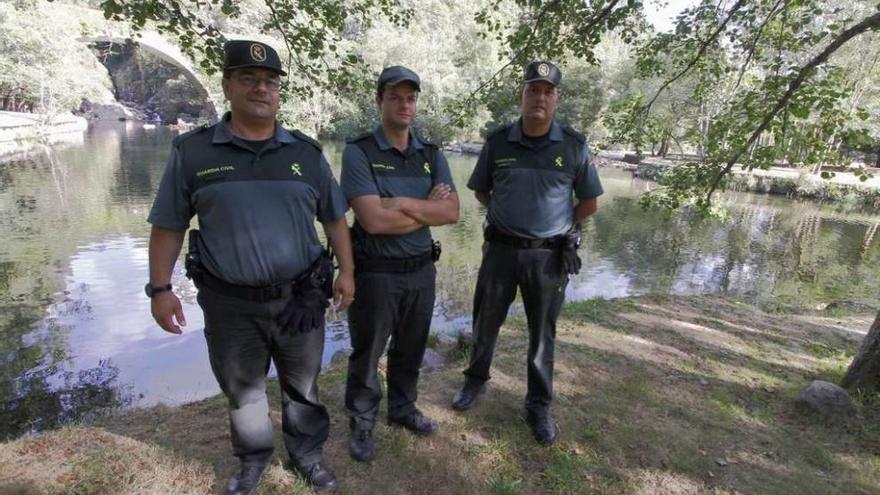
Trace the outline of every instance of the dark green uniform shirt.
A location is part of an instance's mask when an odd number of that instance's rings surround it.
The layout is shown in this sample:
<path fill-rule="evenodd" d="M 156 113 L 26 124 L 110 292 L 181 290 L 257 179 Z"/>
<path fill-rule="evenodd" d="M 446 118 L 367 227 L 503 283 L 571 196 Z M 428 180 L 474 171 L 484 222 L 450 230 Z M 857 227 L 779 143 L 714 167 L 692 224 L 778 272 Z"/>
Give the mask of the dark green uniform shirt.
<path fill-rule="evenodd" d="M 596 169 L 590 161 L 590 153 L 584 136 L 553 121 L 548 136 L 543 139 L 530 139 L 523 135 L 520 121 L 493 132 L 486 140 L 475 168 L 468 182 L 468 188 L 478 192 L 491 193 L 487 216 L 488 222 L 501 231 L 514 236 L 533 239 L 547 238 L 566 233 L 573 224 L 574 211 L 573 196 L 579 199 L 599 197 L 603 191 Z"/>
<path fill-rule="evenodd" d="M 289 131 L 277 124 L 274 137 L 258 152 L 230 132 L 227 114 L 218 124 L 182 135 L 176 138 L 148 220 L 152 225 L 173 230 L 186 230 L 193 215 L 198 215 L 201 238 L 199 249 L 202 262 L 210 273 L 232 284 L 258 286 L 292 280 L 311 265 L 320 254 L 322 247 L 315 228 L 315 221 L 332 222 L 344 217 L 347 205 L 317 142 L 296 131 Z"/>
<path fill-rule="evenodd" d="M 448 164 L 442 152 L 434 145 L 420 140 L 411 132 L 407 149 L 402 153 L 390 144 L 380 125 L 374 131 L 349 140 L 343 154 L 341 186 L 348 201 L 360 196 L 375 195 L 382 197 L 410 197 L 425 200 L 434 186 L 442 182 L 454 188 Z M 353 241 L 356 254 L 372 258 L 406 258 L 425 254 L 431 251 L 431 234 L 427 226 L 403 235 L 370 235 L 356 224 L 353 230 Z"/>

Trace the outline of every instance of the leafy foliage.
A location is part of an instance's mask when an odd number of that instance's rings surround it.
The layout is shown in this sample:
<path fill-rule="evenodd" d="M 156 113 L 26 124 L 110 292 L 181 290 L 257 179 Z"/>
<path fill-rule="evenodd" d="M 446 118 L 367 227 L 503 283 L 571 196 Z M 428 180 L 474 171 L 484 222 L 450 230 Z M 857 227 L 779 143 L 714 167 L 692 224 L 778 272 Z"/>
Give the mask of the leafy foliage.
<path fill-rule="evenodd" d="M 80 25 L 92 22 L 98 17 L 92 12 L 65 5 L 51 5 L 43 0 L 0 2 L 0 109 L 14 111 L 31 111 L 51 114 L 78 108 L 82 98 L 101 101 L 112 99 L 111 84 L 106 72 L 85 44 L 70 42 L 79 36 Z"/>
<path fill-rule="evenodd" d="M 185 1 L 173 0 L 148 0 L 144 1 L 104 0 L 100 4 L 107 19 L 128 22 L 135 31 L 153 27 L 177 40 L 184 53 L 199 61 L 201 68 L 209 75 L 222 69 L 224 36 L 222 29 L 227 21 L 241 17 L 245 11 L 260 10 L 260 30 L 262 34 L 279 36 L 285 47 L 287 72 L 302 77 L 293 79 L 294 83 L 286 88 L 285 96 L 307 97 L 315 95 L 315 88 L 328 90 L 335 95 L 362 90 L 367 86 L 366 71 L 362 57 L 344 46 L 344 35 L 349 31 L 369 26 L 373 17 L 378 14 L 387 18 L 397 25 L 405 23 L 413 14 L 410 9 L 400 9 L 397 0 L 359 0 L 352 2 L 340 2 L 336 0 L 310 0 L 288 1 L 266 0 L 259 5 L 231 0 Z"/>

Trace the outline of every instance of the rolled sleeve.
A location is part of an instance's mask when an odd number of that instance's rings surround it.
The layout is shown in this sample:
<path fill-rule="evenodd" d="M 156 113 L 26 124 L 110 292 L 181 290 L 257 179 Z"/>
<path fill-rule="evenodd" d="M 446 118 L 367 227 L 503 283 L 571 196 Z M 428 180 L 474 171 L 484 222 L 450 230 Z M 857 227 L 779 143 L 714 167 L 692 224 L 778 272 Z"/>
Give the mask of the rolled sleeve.
<path fill-rule="evenodd" d="M 321 183 L 322 184 L 318 204 L 317 219 L 322 223 L 329 223 L 337 221 L 344 216 L 348 209 L 348 204 L 339 185 L 332 173 L 329 163 L 322 154 L 321 161 L 321 168 L 324 172 Z"/>
<path fill-rule="evenodd" d="M 371 170 L 369 161 L 365 153 L 356 145 L 352 144 L 348 144 L 343 153 L 341 173 L 341 188 L 345 198 L 349 201 L 360 196 L 369 195 L 380 195 Z"/>
<path fill-rule="evenodd" d="M 581 165 L 578 170 L 575 180 L 575 194 L 578 199 L 583 199 L 594 198 L 602 195 L 604 191 L 601 184 L 596 167 L 592 164 L 592 157 L 588 145 L 584 144 L 583 151 L 581 157 Z"/>
<path fill-rule="evenodd" d="M 189 226 L 194 213 L 191 203 L 190 191 L 184 176 L 182 164 L 182 154 L 179 148 L 174 146 L 166 166 L 147 221 L 154 226 L 171 230 L 186 230 Z"/>
<path fill-rule="evenodd" d="M 488 143 L 483 146 L 475 167 L 467 184 L 468 189 L 478 192 L 489 192 L 492 188 L 492 179 L 489 164 L 489 148 Z"/>

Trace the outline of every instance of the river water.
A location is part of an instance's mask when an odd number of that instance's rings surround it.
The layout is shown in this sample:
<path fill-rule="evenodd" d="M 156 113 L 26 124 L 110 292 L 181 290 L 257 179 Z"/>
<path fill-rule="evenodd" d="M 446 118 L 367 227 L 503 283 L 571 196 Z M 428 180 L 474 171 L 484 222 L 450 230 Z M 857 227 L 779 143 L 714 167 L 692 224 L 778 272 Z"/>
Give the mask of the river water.
<path fill-rule="evenodd" d="M 195 301 L 195 290 L 178 265 L 173 282 L 181 296 L 189 324 L 182 337 L 163 333 L 153 321 L 142 288 L 147 279 L 147 214 L 175 133 L 165 128 L 146 129 L 134 124 L 108 124 L 89 128 L 82 144 L 40 150 L 24 158 L 0 164 L 0 406 L 0 439 L 84 418 L 109 407 L 193 401 L 219 392 L 208 365 L 202 315 Z M 706 220 L 687 213 L 668 215 L 640 210 L 636 197 L 651 186 L 618 169 L 600 168 L 605 194 L 586 230 L 582 253 L 585 268 L 570 284 L 567 299 L 610 298 L 644 294 L 727 294 L 761 307 L 826 303 L 835 300 L 876 301 L 880 293 L 880 243 L 874 238 L 880 219 L 876 212 L 837 211 L 833 206 L 745 193 L 730 193 L 718 198 L 731 207 L 729 221 Z M 472 291 L 479 263 L 484 210 L 464 187 L 477 157 L 447 154 L 455 182 L 461 190 L 461 219 L 458 224 L 433 230 L 445 249 L 438 267 L 438 290 L 433 331 L 448 335 L 468 326 Z M 331 318 L 323 360 L 349 344 L 343 320 Z M 329 142 L 325 149 L 337 175 L 343 145 Z"/>

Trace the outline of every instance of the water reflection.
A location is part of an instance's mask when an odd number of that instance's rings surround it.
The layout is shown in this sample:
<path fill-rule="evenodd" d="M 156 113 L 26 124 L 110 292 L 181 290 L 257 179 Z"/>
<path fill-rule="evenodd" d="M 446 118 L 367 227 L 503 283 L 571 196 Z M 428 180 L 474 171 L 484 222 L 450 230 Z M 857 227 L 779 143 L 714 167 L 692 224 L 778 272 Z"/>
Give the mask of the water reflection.
<path fill-rule="evenodd" d="M 118 409 L 133 404 L 129 386 L 120 386 L 118 381 L 119 369 L 109 360 L 103 360 L 98 366 L 76 372 L 61 370 L 54 366 L 42 367 L 26 370 L 13 381 L 13 390 L 3 390 L 5 399 L 0 404 L 0 441 L 11 439 L 26 433 L 39 431 L 76 421 L 89 421 L 105 411 Z"/>
<path fill-rule="evenodd" d="M 147 212 L 160 177 L 173 134 L 167 130 L 109 125 L 90 129 L 83 145 L 51 150 L 0 166 L 0 237 L 0 392 L 0 416 L 6 436 L 46 427 L 110 407 L 194 400 L 219 392 L 209 367 L 194 288 L 178 268 L 173 281 L 182 298 L 189 325 L 182 337 L 163 333 L 152 320 L 142 286 L 147 279 Z M 584 235 L 584 271 L 570 283 L 567 298 L 618 297 L 650 293 L 728 293 L 759 305 L 800 304 L 838 299 L 875 300 L 880 293 L 877 264 L 880 254 L 876 234 L 880 217 L 871 213 L 844 213 L 782 198 L 736 193 L 723 196 L 733 212 L 728 222 L 709 221 L 685 212 L 669 216 L 639 210 L 635 196 L 649 186 L 616 169 L 600 170 L 606 192 Z M 464 187 L 476 158 L 449 154 L 453 177 L 461 192 L 461 222 L 434 230 L 445 249 L 438 267 L 438 291 L 432 330 L 452 333 L 469 325 L 472 291 L 481 256 L 483 208 Z M 349 343 L 343 321 L 335 320 L 329 327 L 323 362 Z M 343 146 L 331 142 L 325 149 L 337 172 Z"/>

